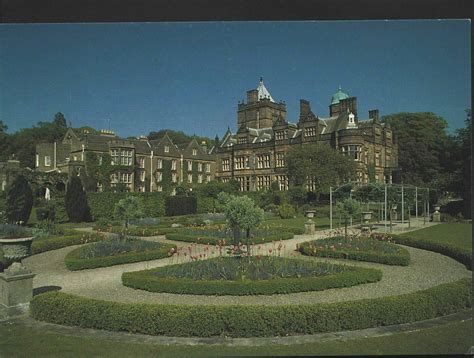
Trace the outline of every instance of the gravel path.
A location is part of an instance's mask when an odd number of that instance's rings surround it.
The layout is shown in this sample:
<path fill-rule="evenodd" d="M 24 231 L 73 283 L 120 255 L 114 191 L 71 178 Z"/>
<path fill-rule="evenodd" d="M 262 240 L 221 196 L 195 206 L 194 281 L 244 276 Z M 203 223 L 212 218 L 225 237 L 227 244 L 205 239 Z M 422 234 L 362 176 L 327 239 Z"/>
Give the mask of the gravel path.
<path fill-rule="evenodd" d="M 332 262 L 363 267 L 377 268 L 383 272 L 383 278 L 380 282 L 339 289 L 333 289 L 317 292 L 306 292 L 283 295 L 261 296 L 209 296 L 154 293 L 124 287 L 121 283 L 121 273 L 163 266 L 178 262 L 177 257 L 95 269 L 70 272 L 64 264 L 64 255 L 79 246 L 72 246 L 32 256 L 24 260 L 24 264 L 35 272 L 34 288 L 53 285 L 62 287 L 62 291 L 69 293 L 92 298 L 115 301 L 169 304 L 232 304 L 243 305 L 254 304 L 275 305 L 346 301 L 365 298 L 370 298 L 401 294 L 421 290 L 441 284 L 472 276 L 472 272 L 456 261 L 446 256 L 428 251 L 406 247 L 411 256 L 411 264 L 406 267 L 352 261 L 307 257 L 295 252 L 296 244 L 325 237 L 329 230 L 324 230 L 312 235 L 299 235 L 292 239 L 281 242 L 286 246 L 281 253 L 282 255 L 320 261 L 330 260 Z M 260 253 L 268 252 L 268 248 L 277 246 L 278 242 L 261 245 Z M 204 253 L 205 245 L 194 245 L 192 253 Z M 162 242 L 172 242 L 161 236 L 147 239 Z M 174 242 L 178 247 L 189 246 L 189 243 Z M 184 262 L 182 255 L 178 261 Z"/>

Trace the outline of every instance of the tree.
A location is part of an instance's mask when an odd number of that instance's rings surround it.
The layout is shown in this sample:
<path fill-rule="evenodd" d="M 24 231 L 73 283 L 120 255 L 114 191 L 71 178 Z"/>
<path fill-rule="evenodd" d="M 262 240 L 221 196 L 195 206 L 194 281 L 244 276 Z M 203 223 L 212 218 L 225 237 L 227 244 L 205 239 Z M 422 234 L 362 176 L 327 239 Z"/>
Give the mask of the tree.
<path fill-rule="evenodd" d="M 63 114 L 61 112 L 57 112 L 54 117 L 53 124 L 54 124 L 61 127 L 67 127 L 67 123 L 65 118 Z"/>
<path fill-rule="evenodd" d="M 296 207 L 297 208 L 302 204 L 305 202 L 307 196 L 307 192 L 303 186 L 290 186 L 288 191 L 288 195 L 291 203 L 293 203 Z"/>
<path fill-rule="evenodd" d="M 9 188 L 7 192 L 6 208 L 6 212 L 7 218 L 10 223 L 19 223 L 26 224 L 29 218 L 33 204 L 33 196 L 31 188 L 26 178 L 22 175 L 18 175 L 13 182 Z"/>
<path fill-rule="evenodd" d="M 114 212 L 116 217 L 124 221 L 124 227 L 128 229 L 129 222 L 131 219 L 135 219 L 139 218 L 143 216 L 143 205 L 140 199 L 136 197 L 131 195 L 127 195 L 127 196 L 119 201 L 115 206 Z"/>
<path fill-rule="evenodd" d="M 446 120 L 430 112 L 423 112 L 419 113 L 400 113 L 384 116 L 381 120 L 390 125 L 394 131 L 398 144 L 398 163 L 400 171 L 400 180 L 404 183 L 419 186 L 428 186 L 439 189 L 445 188 L 446 176 L 450 170 L 448 170 L 451 160 L 451 152 L 453 145 L 453 139 L 446 132 L 447 124 Z"/>
<path fill-rule="evenodd" d="M 360 213 L 360 203 L 355 200 L 351 198 L 348 198 L 344 200 L 337 203 L 337 209 L 339 213 L 344 220 L 345 230 L 345 239 L 347 240 L 348 235 L 347 234 L 348 222 L 350 218 Z"/>
<path fill-rule="evenodd" d="M 289 177 L 293 185 L 305 185 L 310 178 L 315 185 L 316 189 L 317 200 L 319 200 L 319 194 L 328 192 L 330 186 L 352 179 L 355 173 L 355 164 L 353 160 L 345 156 L 341 153 L 324 144 L 313 144 L 292 148 L 288 153 L 286 157 Z"/>
<path fill-rule="evenodd" d="M 83 187 L 82 183 L 79 177 L 73 175 L 68 183 L 65 200 L 65 205 L 67 214 L 71 222 L 75 222 L 90 221 L 91 217 L 86 194 Z"/>
<path fill-rule="evenodd" d="M 229 226 L 233 232 L 233 242 L 236 246 L 240 241 L 241 230 L 245 230 L 246 236 L 247 251 L 249 254 L 250 242 L 250 234 L 252 230 L 258 227 L 263 220 L 264 216 L 263 210 L 256 206 L 253 200 L 246 196 L 235 196 L 223 193 L 219 195 L 219 201 L 224 204 L 224 212 Z"/>

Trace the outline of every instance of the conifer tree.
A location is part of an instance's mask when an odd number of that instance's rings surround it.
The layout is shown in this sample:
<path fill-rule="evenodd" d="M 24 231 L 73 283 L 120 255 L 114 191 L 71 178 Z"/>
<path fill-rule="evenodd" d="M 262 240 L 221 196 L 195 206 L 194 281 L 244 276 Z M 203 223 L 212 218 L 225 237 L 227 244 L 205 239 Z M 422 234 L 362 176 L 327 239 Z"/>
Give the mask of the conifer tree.
<path fill-rule="evenodd" d="M 90 211 L 87 200 L 86 194 L 83 187 L 82 183 L 79 177 L 73 176 L 70 180 L 68 184 L 65 201 L 65 205 L 67 214 L 71 222 L 75 222 L 90 221 Z"/>
<path fill-rule="evenodd" d="M 31 188 L 26 178 L 22 175 L 18 175 L 13 182 L 8 190 L 7 194 L 6 211 L 8 221 L 12 223 L 17 223 L 26 224 L 29 218 L 33 204 L 33 196 Z"/>

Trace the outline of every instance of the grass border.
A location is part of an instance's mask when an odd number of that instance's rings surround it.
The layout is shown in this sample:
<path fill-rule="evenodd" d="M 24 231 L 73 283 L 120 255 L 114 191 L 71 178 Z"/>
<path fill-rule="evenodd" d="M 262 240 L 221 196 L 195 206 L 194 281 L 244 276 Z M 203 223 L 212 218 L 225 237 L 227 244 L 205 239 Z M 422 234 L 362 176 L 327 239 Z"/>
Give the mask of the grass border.
<path fill-rule="evenodd" d="M 471 306 L 471 291 L 472 279 L 466 278 L 455 282 L 444 284 L 424 290 L 401 295 L 344 302 L 297 305 L 269 306 L 257 305 L 168 305 L 133 303 L 122 303 L 92 299 L 59 292 L 49 292 L 35 296 L 30 303 L 30 314 L 34 319 L 65 325 L 154 335 L 211 337 L 216 336 L 243 337 L 252 337 L 279 336 L 361 329 L 420 321 L 454 313 Z"/>

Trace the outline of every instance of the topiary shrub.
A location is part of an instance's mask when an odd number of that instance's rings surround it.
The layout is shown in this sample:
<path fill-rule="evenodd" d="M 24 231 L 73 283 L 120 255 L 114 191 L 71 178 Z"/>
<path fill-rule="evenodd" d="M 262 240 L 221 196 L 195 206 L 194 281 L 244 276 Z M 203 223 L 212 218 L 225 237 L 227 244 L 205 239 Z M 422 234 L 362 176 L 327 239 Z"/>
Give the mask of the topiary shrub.
<path fill-rule="evenodd" d="M 295 215 L 295 210 L 292 205 L 287 204 L 283 204 L 278 207 L 278 213 L 280 217 L 280 218 L 285 219 L 293 218 Z"/>
<path fill-rule="evenodd" d="M 7 193 L 6 204 L 6 212 L 7 220 L 12 223 L 22 223 L 26 224 L 30 215 L 32 209 L 33 203 L 33 196 L 31 188 L 26 178 L 22 175 L 18 175 L 15 179 L 12 184 L 9 188 Z"/>
<path fill-rule="evenodd" d="M 91 217 L 86 195 L 81 181 L 79 177 L 73 176 L 70 180 L 68 184 L 65 200 L 66 211 L 70 221 L 75 223 L 86 221 L 91 221 Z"/>

